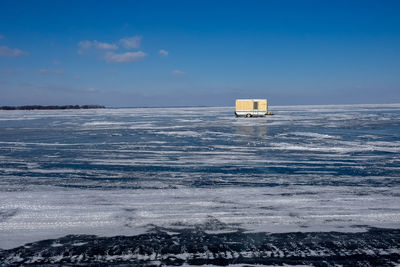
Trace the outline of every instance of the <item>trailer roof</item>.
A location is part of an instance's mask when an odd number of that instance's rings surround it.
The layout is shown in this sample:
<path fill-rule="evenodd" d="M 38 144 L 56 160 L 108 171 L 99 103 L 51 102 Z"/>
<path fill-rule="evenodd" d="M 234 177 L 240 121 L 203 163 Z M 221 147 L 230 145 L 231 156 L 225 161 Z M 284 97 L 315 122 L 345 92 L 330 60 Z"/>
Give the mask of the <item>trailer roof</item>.
<path fill-rule="evenodd" d="M 266 99 L 236 99 L 236 101 L 264 101 L 268 99 Z"/>

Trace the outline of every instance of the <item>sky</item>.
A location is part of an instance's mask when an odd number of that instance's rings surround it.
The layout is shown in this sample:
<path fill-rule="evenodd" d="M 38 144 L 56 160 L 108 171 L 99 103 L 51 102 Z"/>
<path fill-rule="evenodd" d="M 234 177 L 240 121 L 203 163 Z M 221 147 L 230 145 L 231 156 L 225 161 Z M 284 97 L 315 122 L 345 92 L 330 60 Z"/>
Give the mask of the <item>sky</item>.
<path fill-rule="evenodd" d="M 371 0 L 351 1 L 305 0 L 225 1 L 221 0 L 165 1 L 81 1 L 75 0 L 37 1 L 1 0 L 0 5 L 0 105 L 32 105 L 97 104 L 114 107 L 191 106 L 232 106 L 236 98 L 268 98 L 270 105 L 279 105 L 400 103 L 400 1 Z"/>

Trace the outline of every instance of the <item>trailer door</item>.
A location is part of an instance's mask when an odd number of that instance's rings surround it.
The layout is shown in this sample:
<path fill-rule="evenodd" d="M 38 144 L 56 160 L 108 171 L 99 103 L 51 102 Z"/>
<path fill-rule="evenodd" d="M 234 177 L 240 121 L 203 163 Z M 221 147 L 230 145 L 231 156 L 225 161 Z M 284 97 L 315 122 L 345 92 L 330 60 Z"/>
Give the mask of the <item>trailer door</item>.
<path fill-rule="evenodd" d="M 254 110 L 258 110 L 258 103 L 259 102 L 255 101 L 253 103 L 253 108 Z"/>

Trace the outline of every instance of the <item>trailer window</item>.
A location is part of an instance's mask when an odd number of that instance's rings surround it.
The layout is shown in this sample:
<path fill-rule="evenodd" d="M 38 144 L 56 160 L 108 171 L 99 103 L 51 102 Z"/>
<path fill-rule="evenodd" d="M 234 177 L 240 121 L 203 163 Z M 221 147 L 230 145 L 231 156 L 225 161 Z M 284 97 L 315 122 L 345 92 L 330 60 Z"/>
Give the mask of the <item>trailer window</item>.
<path fill-rule="evenodd" d="M 258 102 L 254 101 L 256 102 L 253 102 L 253 108 L 254 110 L 258 110 Z"/>

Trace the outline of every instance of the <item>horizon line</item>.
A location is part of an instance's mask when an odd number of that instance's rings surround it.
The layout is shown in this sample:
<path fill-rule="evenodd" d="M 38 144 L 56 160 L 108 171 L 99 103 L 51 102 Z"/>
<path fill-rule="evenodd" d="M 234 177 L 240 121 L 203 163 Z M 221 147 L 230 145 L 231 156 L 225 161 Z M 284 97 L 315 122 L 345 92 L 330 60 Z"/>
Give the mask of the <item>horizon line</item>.
<path fill-rule="evenodd" d="M 385 106 L 396 105 L 400 105 L 400 101 L 396 103 L 372 103 L 352 104 L 303 104 L 283 105 L 268 105 L 268 107 L 275 107 L 294 106 L 356 106 L 377 105 Z M 105 106 L 106 108 L 113 109 L 134 108 L 196 108 L 207 107 L 211 108 L 216 107 L 214 108 L 223 107 L 233 107 L 234 109 L 234 105 L 228 106 L 219 106 L 211 105 L 213 106 L 201 105 L 190 105 L 186 106 L 119 106 Z"/>

